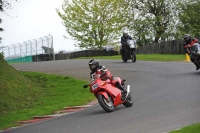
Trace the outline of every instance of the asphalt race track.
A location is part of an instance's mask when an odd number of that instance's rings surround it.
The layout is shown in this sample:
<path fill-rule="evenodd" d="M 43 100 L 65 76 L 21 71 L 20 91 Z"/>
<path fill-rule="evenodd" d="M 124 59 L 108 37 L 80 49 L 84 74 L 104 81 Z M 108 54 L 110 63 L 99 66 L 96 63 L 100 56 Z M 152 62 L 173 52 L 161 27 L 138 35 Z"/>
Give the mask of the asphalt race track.
<path fill-rule="evenodd" d="M 128 108 L 121 106 L 116 107 L 114 112 L 110 113 L 106 113 L 98 104 L 79 112 L 63 116 L 38 123 L 29 125 L 6 131 L 8 133 L 161 133 L 180 128 L 187 125 L 200 122 L 200 70 L 196 71 L 194 65 L 190 62 L 165 62 L 143 61 L 138 61 L 135 63 L 130 62 L 124 63 L 120 60 L 99 60 L 100 64 L 104 65 L 115 75 L 127 79 L 126 83 L 131 85 L 131 93 L 134 103 L 132 107 Z M 90 81 L 89 80 L 89 69 L 87 64 L 89 60 L 64 60 L 58 61 L 39 62 L 19 64 L 11 64 L 17 69 L 35 71 L 58 74 L 70 76 Z"/>

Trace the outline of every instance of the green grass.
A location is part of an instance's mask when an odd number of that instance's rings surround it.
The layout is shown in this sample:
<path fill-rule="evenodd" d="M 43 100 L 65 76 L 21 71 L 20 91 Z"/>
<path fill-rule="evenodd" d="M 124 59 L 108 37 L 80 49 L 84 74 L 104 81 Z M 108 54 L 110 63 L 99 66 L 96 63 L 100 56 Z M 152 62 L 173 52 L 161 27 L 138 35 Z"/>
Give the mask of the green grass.
<path fill-rule="evenodd" d="M 146 61 L 162 61 L 166 62 L 173 61 L 184 61 L 185 59 L 185 55 L 180 54 L 176 55 L 178 54 L 137 54 L 136 57 L 137 55 L 137 60 Z M 98 59 L 120 59 L 121 61 L 121 56 L 119 55 L 115 55 L 117 56 L 103 56 L 87 57 L 80 57 L 76 59 L 89 59 L 93 58 Z"/>
<path fill-rule="evenodd" d="M 199 123 L 197 124 L 193 124 L 182 128 L 178 130 L 171 131 L 168 133 L 200 133 L 200 124 Z"/>
<path fill-rule="evenodd" d="M 64 107 L 71 106 L 82 105 L 86 104 L 90 101 L 95 99 L 94 95 L 87 90 L 83 89 L 82 86 L 88 82 L 64 76 L 32 72 L 21 72 L 17 71 L 3 60 L 0 59 L 0 96 L 1 94 L 0 101 L 0 129 L 3 129 L 15 126 L 17 121 L 30 119 L 34 116 L 51 114 L 55 111 L 64 109 Z"/>

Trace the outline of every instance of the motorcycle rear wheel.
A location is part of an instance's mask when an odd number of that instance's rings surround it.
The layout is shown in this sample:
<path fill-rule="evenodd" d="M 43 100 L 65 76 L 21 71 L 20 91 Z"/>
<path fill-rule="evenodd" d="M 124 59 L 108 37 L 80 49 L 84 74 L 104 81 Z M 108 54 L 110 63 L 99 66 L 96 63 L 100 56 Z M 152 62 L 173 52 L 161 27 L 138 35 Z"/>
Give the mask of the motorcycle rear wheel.
<path fill-rule="evenodd" d="M 123 105 L 127 107 L 131 107 L 133 104 L 132 98 L 130 94 L 129 94 L 126 100 L 123 104 Z"/>
<path fill-rule="evenodd" d="M 99 103 L 104 110 L 108 112 L 113 112 L 114 108 L 114 105 L 112 100 L 110 96 L 109 97 L 109 101 L 107 101 L 105 97 L 101 94 L 99 94 L 97 98 L 98 98 Z"/>

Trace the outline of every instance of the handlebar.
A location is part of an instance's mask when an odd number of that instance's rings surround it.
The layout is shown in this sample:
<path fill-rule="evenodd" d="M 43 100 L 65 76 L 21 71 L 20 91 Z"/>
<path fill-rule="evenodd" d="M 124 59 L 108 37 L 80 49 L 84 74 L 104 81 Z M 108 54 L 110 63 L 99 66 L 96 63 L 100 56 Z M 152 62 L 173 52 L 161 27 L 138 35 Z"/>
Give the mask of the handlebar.
<path fill-rule="evenodd" d="M 93 82 L 97 81 L 99 79 L 103 80 L 101 81 L 105 81 L 109 80 L 109 78 L 105 78 L 104 80 L 100 78 L 97 79 L 90 84 L 86 84 L 82 87 L 85 88 L 89 87 L 92 83 L 93 85 Z M 125 80 L 124 78 L 123 83 Z"/>
<path fill-rule="evenodd" d="M 85 88 L 86 88 L 90 85 L 88 84 L 87 84 L 82 87 Z"/>

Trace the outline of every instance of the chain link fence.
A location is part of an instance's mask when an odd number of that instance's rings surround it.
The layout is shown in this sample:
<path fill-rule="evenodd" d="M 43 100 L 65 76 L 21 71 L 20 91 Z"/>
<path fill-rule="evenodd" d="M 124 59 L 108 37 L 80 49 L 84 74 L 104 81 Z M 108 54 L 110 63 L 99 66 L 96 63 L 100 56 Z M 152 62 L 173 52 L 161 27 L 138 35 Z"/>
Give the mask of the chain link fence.
<path fill-rule="evenodd" d="M 45 54 L 53 54 L 54 56 L 53 41 L 53 37 L 52 35 L 48 35 L 43 37 L 19 43 L 10 45 L 8 46 L 4 46 L 0 47 L 0 52 L 3 52 L 4 56 L 4 59 L 7 60 L 19 58 L 32 56 L 36 55 Z"/>

